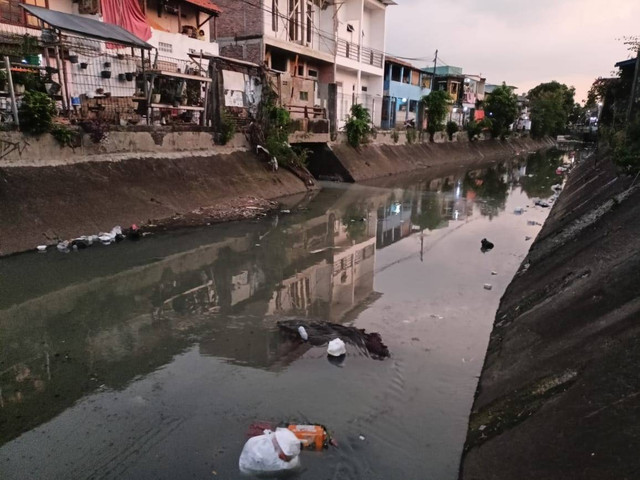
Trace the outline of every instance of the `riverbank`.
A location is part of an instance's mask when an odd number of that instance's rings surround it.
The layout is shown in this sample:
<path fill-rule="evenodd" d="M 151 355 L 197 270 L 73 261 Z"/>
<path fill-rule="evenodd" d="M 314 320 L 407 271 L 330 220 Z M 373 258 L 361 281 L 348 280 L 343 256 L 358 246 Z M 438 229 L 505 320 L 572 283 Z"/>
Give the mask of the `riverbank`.
<path fill-rule="evenodd" d="M 88 162 L 42 167 L 13 167 L 0 169 L 0 254 L 4 255 L 32 249 L 39 245 L 110 230 L 115 225 L 126 227 L 132 224 L 157 228 L 170 228 L 248 218 L 264 213 L 278 205 L 267 200 L 308 191 L 303 182 L 292 173 L 284 169 L 272 172 L 249 151 L 237 151 L 233 153 L 202 157 L 184 156 L 180 158 L 139 158 L 113 162 Z"/>
<path fill-rule="evenodd" d="M 619 177 L 608 156 L 594 154 L 575 168 L 537 239 L 502 299 L 495 321 L 471 416 L 460 476 L 463 480 L 490 479 L 636 478 L 639 466 L 636 445 L 640 436 L 637 425 L 640 357 L 640 328 L 637 322 L 640 306 L 636 288 L 640 281 L 640 188 L 628 177 Z"/>
<path fill-rule="evenodd" d="M 56 145 L 52 137 L 19 137 L 14 133 L 0 137 L 7 152 L 0 162 L 0 256 L 33 249 L 38 245 L 51 245 L 59 241 L 110 230 L 116 224 L 125 228 L 132 224 L 151 229 L 167 229 L 255 217 L 279 206 L 274 200 L 315 189 L 283 167 L 274 173 L 257 158 L 243 139 L 237 136 L 230 147 L 213 146 L 210 132 L 144 132 L 110 132 L 103 141 L 93 144 L 90 138 L 82 138 L 80 147 L 73 150 Z M 335 173 L 349 171 L 344 180 L 361 181 L 424 170 L 429 167 L 467 166 L 507 159 L 518 154 L 550 146 L 551 140 L 534 141 L 528 138 L 518 138 L 505 141 L 455 142 L 413 145 L 391 145 L 383 133 L 375 142 L 358 151 L 344 144 L 332 145 L 333 150 L 315 160 Z"/>
<path fill-rule="evenodd" d="M 345 143 L 331 144 L 331 149 L 350 179 L 357 182 L 445 165 L 465 166 L 473 162 L 488 162 L 505 160 L 515 156 L 554 146 L 555 142 L 549 138 L 535 140 L 529 137 L 512 138 L 502 141 L 497 140 L 444 142 L 439 143 L 395 144 L 384 135 L 379 134 L 375 142 L 364 146 L 358 151 Z"/>

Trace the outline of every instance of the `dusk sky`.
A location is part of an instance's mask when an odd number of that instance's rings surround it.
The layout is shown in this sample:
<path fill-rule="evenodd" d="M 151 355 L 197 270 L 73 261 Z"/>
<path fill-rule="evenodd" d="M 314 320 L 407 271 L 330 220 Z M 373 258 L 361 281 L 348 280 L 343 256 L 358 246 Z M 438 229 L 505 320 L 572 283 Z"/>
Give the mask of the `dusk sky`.
<path fill-rule="evenodd" d="M 390 54 L 426 59 L 411 62 L 419 66 L 432 65 L 435 48 L 446 64 L 462 67 L 465 73 L 482 74 L 488 82 L 498 84 L 504 81 L 519 88 L 517 93 L 524 93 L 539 83 L 554 80 L 576 87 L 576 102 L 583 100 L 594 79 L 600 76 L 610 76 L 616 62 L 630 56 L 620 37 L 640 34 L 640 0 L 396 0 L 398 5 L 387 8 L 387 32 L 386 51 Z"/>

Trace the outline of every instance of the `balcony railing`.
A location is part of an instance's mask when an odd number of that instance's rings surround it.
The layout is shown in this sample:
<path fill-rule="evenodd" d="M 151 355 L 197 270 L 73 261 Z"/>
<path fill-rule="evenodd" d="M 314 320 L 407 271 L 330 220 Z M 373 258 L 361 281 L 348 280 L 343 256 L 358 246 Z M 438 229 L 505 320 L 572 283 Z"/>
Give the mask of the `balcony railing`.
<path fill-rule="evenodd" d="M 383 53 L 379 51 L 366 47 L 361 47 L 357 44 L 338 38 L 336 51 L 337 55 L 345 58 L 352 59 L 361 63 L 373 66 L 379 68 L 383 68 Z"/>

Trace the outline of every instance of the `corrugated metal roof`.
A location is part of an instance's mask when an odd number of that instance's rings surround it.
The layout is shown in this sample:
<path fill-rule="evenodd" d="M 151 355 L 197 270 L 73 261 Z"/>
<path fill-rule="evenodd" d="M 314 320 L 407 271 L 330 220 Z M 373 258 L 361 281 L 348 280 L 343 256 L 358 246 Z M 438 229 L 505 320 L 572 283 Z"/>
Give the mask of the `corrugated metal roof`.
<path fill-rule="evenodd" d="M 213 15 L 218 15 L 221 13 L 221 9 L 216 5 L 209 0 L 182 0 L 185 2 L 191 4 L 195 6 L 202 11 L 209 13 Z"/>
<path fill-rule="evenodd" d="M 83 17 L 78 15 L 69 14 L 31 5 L 21 4 L 24 9 L 50 26 L 64 31 L 76 33 L 87 37 L 114 42 L 122 45 L 146 49 L 152 49 L 152 46 L 126 30 L 118 26 Z"/>

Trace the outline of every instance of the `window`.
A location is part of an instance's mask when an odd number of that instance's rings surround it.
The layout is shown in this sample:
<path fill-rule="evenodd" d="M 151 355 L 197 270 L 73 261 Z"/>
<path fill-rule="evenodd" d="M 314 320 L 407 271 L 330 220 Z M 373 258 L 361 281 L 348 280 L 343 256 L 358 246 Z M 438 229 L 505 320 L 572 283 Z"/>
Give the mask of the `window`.
<path fill-rule="evenodd" d="M 288 23 L 289 21 L 289 40 L 294 41 L 299 40 L 300 14 L 300 0 L 289 0 Z"/>
<path fill-rule="evenodd" d="M 304 91 L 300 91 L 299 94 L 301 102 L 302 101 L 308 101 L 309 97 L 308 92 Z"/>
<path fill-rule="evenodd" d="M 308 76 L 314 78 L 318 78 L 318 70 L 308 69 Z"/>
<path fill-rule="evenodd" d="M 368 91 L 368 87 L 366 86 L 362 86 L 361 88 L 362 92 L 366 92 Z"/>
<path fill-rule="evenodd" d="M 304 65 L 298 65 L 297 70 L 297 75 L 300 76 L 304 76 Z"/>
<path fill-rule="evenodd" d="M 410 100 L 409 105 L 409 112 L 414 113 L 416 112 L 418 102 L 415 100 Z"/>
<path fill-rule="evenodd" d="M 348 58 L 350 57 L 350 43 L 348 42 L 346 42 L 345 52 L 345 57 Z"/>
<path fill-rule="evenodd" d="M 401 80 L 401 69 L 400 67 L 395 65 L 391 65 L 391 80 L 393 81 L 400 82 Z"/>
<path fill-rule="evenodd" d="M 271 52 L 271 68 L 274 70 L 283 72 L 287 72 L 287 58 L 284 54 L 280 54 L 275 52 Z"/>
<path fill-rule="evenodd" d="M 313 5 L 311 2 L 307 2 L 306 7 L 306 42 L 311 45 L 312 39 L 313 17 Z"/>
<path fill-rule="evenodd" d="M 20 6 L 21 3 L 38 6 L 44 8 L 48 8 L 48 0 L 26 0 L 22 2 L 18 0 L 0 0 L 0 22 L 17 25 L 29 26 L 37 28 L 41 28 L 41 22 L 36 18 L 31 15 L 26 13 Z"/>
<path fill-rule="evenodd" d="M 158 49 L 159 51 L 167 53 L 171 53 L 173 52 L 172 48 L 172 44 L 163 42 L 159 42 Z"/>
<path fill-rule="evenodd" d="M 272 0 L 271 8 L 272 14 L 272 31 L 277 32 L 278 30 L 278 15 L 279 1 L 277 0 Z"/>

